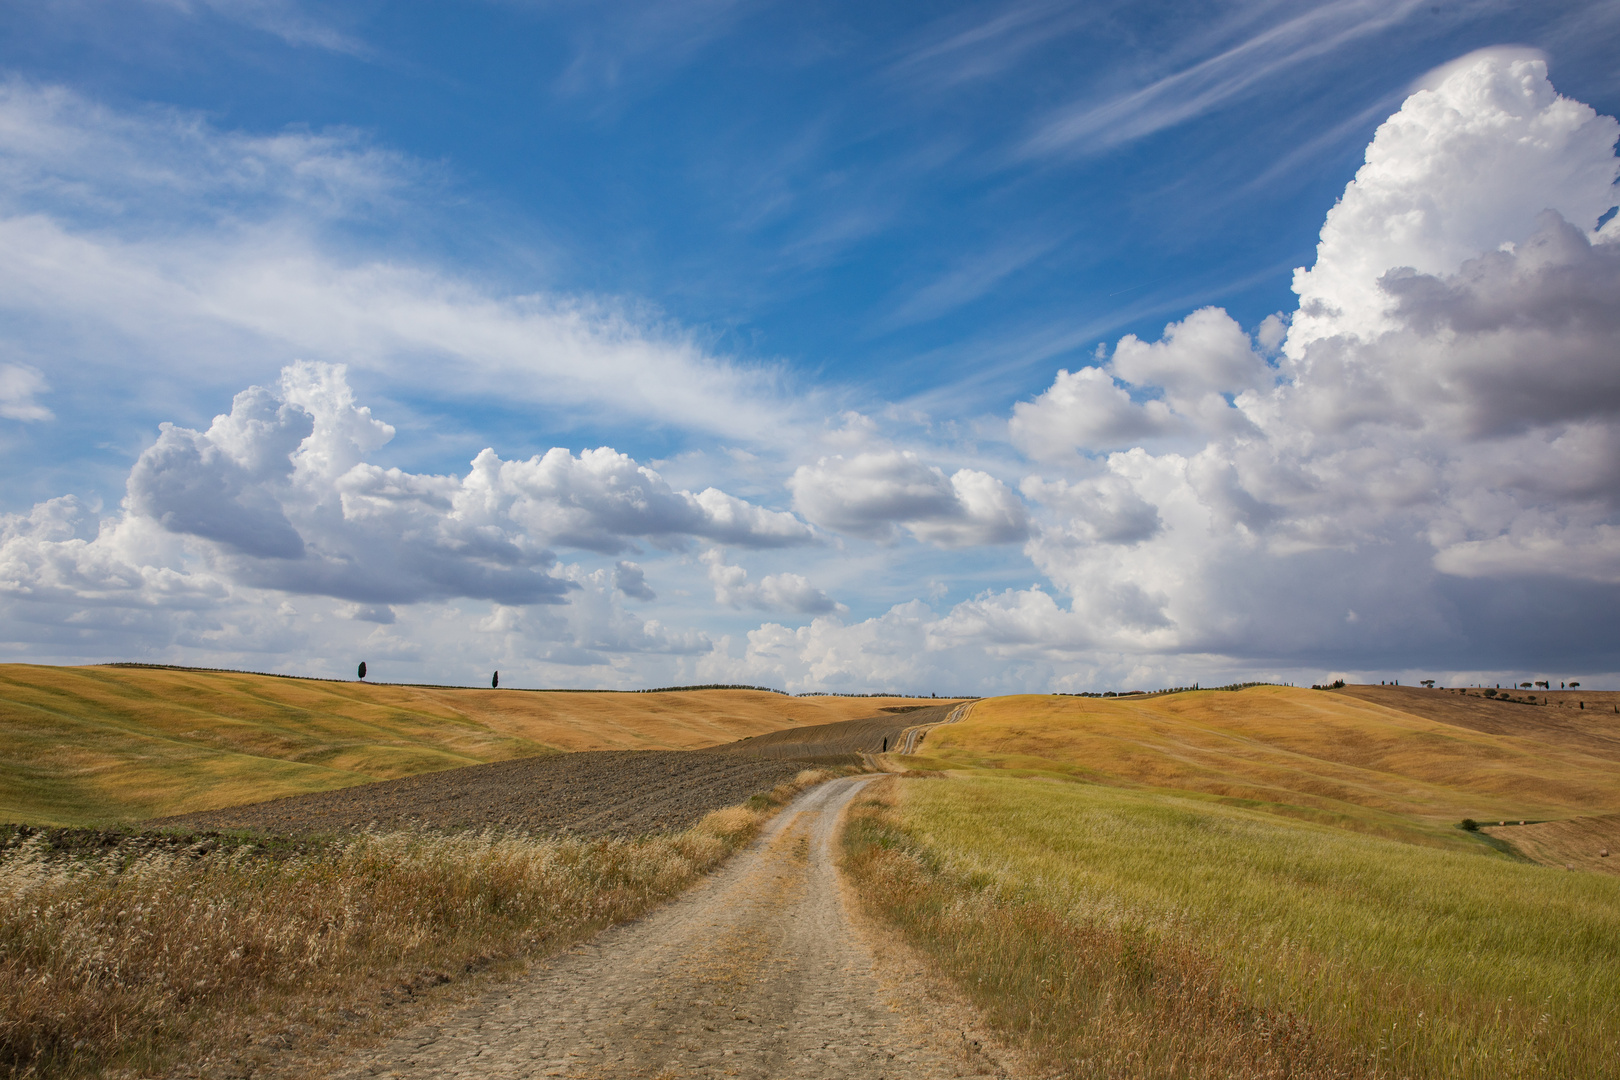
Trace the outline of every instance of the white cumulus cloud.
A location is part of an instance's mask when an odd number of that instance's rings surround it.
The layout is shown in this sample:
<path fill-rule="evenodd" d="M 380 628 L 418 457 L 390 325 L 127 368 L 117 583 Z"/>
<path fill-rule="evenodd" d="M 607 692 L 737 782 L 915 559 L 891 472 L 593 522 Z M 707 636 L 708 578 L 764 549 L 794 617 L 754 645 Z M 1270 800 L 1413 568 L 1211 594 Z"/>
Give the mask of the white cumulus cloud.
<path fill-rule="evenodd" d="M 556 547 L 615 553 L 646 544 L 677 549 L 699 539 L 765 549 L 812 540 L 811 529 L 787 512 L 767 510 L 713 488 L 697 493 L 674 489 L 655 471 L 607 447 L 575 454 L 560 448 L 524 461 L 503 461 L 491 449 L 479 454 L 465 476 L 416 474 L 367 461 L 395 432 L 357 402 L 340 366 L 300 362 L 287 367 L 275 388 L 250 387 L 203 431 L 168 424 L 134 465 L 121 512 L 101 519 L 73 497 L 56 499 L 0 520 L 0 630 L 14 641 L 26 623 L 41 622 L 95 650 L 120 640 L 143 640 L 148 648 L 211 640 L 217 648 L 268 647 L 290 635 L 298 612 L 284 603 L 275 618 L 244 615 L 265 595 L 329 598 L 334 618 L 392 626 L 401 621 L 401 606 L 491 601 L 502 611 L 548 606 L 601 608 L 597 627 L 573 626 L 581 615 L 523 617 L 555 635 L 584 634 L 571 645 L 594 663 L 616 650 L 685 653 L 702 646 L 701 634 L 670 632 L 616 612 L 612 594 L 652 599 L 640 565 L 621 561 L 615 571 L 578 571 L 559 565 Z M 777 575 L 753 587 L 763 603 L 798 610 L 834 610 L 832 603 L 793 575 Z"/>
<path fill-rule="evenodd" d="M 1015 408 L 1010 429 L 1014 443 L 1069 475 L 1027 478 L 1021 490 L 1042 512 L 1026 552 L 1062 591 L 1096 647 L 1257 657 L 1359 657 L 1370 665 L 1394 662 L 1404 651 L 1488 662 L 1557 649 L 1594 654 L 1556 626 L 1611 625 L 1620 555 L 1620 229 L 1596 223 L 1616 201 L 1616 121 L 1555 93 L 1538 56 L 1491 50 L 1447 66 L 1379 129 L 1362 168 L 1326 219 L 1315 266 L 1294 276 L 1300 299 L 1275 369 L 1264 358 L 1281 334 L 1282 319 L 1267 320 L 1256 347 L 1225 312 L 1208 308 L 1168 327 L 1159 342 L 1121 339 L 1106 365 L 1059 374 L 1048 392 Z M 945 621 L 991 638 L 1028 624 L 1031 642 L 1062 638 L 1043 598 L 1015 591 L 974 602 Z"/>
<path fill-rule="evenodd" d="M 999 480 L 981 471 L 963 468 L 948 476 L 940 468 L 925 463 L 914 451 L 875 450 L 849 455 L 822 456 L 814 465 L 799 466 L 788 482 L 796 509 L 811 522 L 833 531 L 881 542 L 893 541 L 901 527 L 918 539 L 947 548 L 1021 541 L 1028 533 L 1026 511 L 1020 499 Z"/>
<path fill-rule="evenodd" d="M 837 602 L 803 576 L 789 572 L 764 576 L 757 582 L 751 582 L 746 568 L 725 563 L 724 551 L 709 548 L 702 556 L 717 603 L 736 609 L 750 608 L 769 611 L 788 611 L 803 614 L 823 614 L 833 612 L 847 612 L 847 607 Z"/>

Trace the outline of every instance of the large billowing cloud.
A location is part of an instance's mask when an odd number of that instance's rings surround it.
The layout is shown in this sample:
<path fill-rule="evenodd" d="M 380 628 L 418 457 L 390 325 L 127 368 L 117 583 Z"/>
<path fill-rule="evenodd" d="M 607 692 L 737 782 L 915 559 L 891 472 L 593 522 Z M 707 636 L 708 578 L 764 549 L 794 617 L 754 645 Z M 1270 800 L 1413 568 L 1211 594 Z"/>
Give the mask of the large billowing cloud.
<path fill-rule="evenodd" d="M 76 499 L 58 499 L 5 519 L 0 537 L 0 594 L 14 618 L 52 620 L 87 631 L 108 619 L 127 622 L 134 613 L 172 619 L 173 611 L 234 604 L 247 593 L 337 599 L 339 616 L 385 625 L 395 622 L 391 605 L 482 600 L 507 608 L 564 604 L 585 585 L 579 575 L 558 567 L 557 547 L 613 554 L 650 546 L 677 550 L 698 539 L 760 549 L 807 543 L 813 532 L 789 513 L 767 510 L 713 488 L 694 493 L 672 488 L 657 472 L 607 447 L 575 454 L 559 448 L 524 461 L 502 461 L 491 449 L 480 453 L 464 476 L 414 474 L 367 461 L 395 432 L 356 402 L 341 367 L 300 362 L 285 369 L 277 388 L 249 387 L 203 432 L 167 424 L 131 470 L 123 513 L 97 522 Z M 590 582 L 597 594 L 652 598 L 639 565 L 621 562 L 616 574 Z M 629 639 L 646 647 L 639 628 Z"/>
<path fill-rule="evenodd" d="M 1453 65 L 1380 128 L 1363 166 L 1325 222 L 1315 267 L 1295 274 L 1300 303 L 1275 370 L 1225 313 L 1208 308 L 1168 327 L 1161 342 L 1120 341 L 1106 365 L 1059 375 L 1051 390 L 1015 410 L 1010 433 L 1031 455 L 1070 466 L 1068 476 L 1026 480 L 1023 492 L 1048 511 L 1028 554 L 1071 599 L 1072 613 L 1100 646 L 1375 665 L 1405 650 L 1488 666 L 1518 649 L 1535 653 L 1544 620 L 1528 610 L 1508 626 L 1479 625 L 1474 617 L 1522 580 L 1537 579 L 1549 603 L 1567 604 L 1573 590 L 1601 610 L 1620 579 L 1620 226 L 1597 222 L 1616 202 L 1615 121 L 1554 93 L 1540 58 L 1492 51 Z M 1608 648 L 1593 640 L 1588 658 Z"/>
<path fill-rule="evenodd" d="M 1550 209 L 1581 230 L 1591 230 L 1614 203 L 1616 121 L 1555 92 L 1540 57 L 1510 50 L 1488 50 L 1459 59 L 1431 76 L 1432 87 L 1416 92 L 1380 127 L 1366 153 L 1366 161 L 1323 225 L 1315 266 L 1296 271 L 1294 287 L 1301 300 L 1285 349 L 1298 360 L 1312 343 L 1337 335 L 1353 335 L 1364 341 L 1401 326 L 1391 313 L 1391 296 L 1379 283 L 1389 270 L 1407 267 L 1421 274 L 1449 275 L 1482 253 L 1521 243 L 1535 230 L 1539 214 Z"/>
<path fill-rule="evenodd" d="M 1615 121 L 1555 93 L 1539 56 L 1494 50 L 1465 58 L 1438 73 L 1380 128 L 1362 167 L 1324 223 L 1316 264 L 1295 274 L 1300 309 L 1246 334 L 1226 312 L 1208 307 L 1170 324 L 1154 343 L 1126 336 L 1094 366 L 1059 372 L 1050 388 L 1012 411 L 1010 441 L 1046 468 L 1020 486 L 1037 511 L 1025 550 L 1059 593 L 1038 586 L 988 591 L 943 612 L 915 603 L 853 625 L 828 616 L 798 629 L 766 624 L 711 663 L 714 671 L 799 685 L 955 686 L 954 675 L 996 667 L 998 686 L 1165 685 L 1232 671 L 1407 671 L 1415 662 L 1458 673 L 1538 668 L 1613 671 L 1620 624 L 1620 252 Z M 918 464 L 879 459 L 855 468 L 839 459 L 796 476 L 800 510 L 826 527 L 873 533 L 950 501 Z"/>

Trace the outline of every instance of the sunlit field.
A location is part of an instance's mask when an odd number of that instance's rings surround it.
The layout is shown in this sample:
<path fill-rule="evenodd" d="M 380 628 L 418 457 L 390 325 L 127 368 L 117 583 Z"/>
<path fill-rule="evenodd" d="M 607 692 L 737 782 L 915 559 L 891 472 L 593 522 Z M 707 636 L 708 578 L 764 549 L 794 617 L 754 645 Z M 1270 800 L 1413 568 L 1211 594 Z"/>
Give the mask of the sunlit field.
<path fill-rule="evenodd" d="M 404 686 L 216 672 L 98 666 L 62 667 L 0 664 L 0 822 L 63 825 L 100 825 L 204 810 L 519 757 L 578 750 L 692 749 L 794 726 L 871 716 L 890 699 L 804 698 L 737 690 L 645 694 L 559 692 Z"/>
<path fill-rule="evenodd" d="M 1455 828 L 1462 819 L 1561 818 L 1620 810 L 1620 714 L 1473 701 L 1500 714 L 1499 731 L 1482 731 L 1344 695 L 1283 687 L 1256 687 L 1238 692 L 1201 691 L 1135 699 L 1098 699 L 1029 695 L 995 698 L 977 704 L 966 721 L 931 731 L 913 762 L 916 767 L 986 769 L 1139 788 L 1193 791 L 1286 816 L 1437 846 L 1473 851 L 1480 842 Z M 1553 738 L 1544 730 L 1554 718 L 1569 721 Z"/>
<path fill-rule="evenodd" d="M 1620 1075 L 1620 880 L 1520 863 L 1488 851 L 1452 852 L 1287 820 L 1199 798 L 1127 791 L 1092 785 L 984 775 L 894 782 L 862 809 L 847 837 L 868 900 L 940 961 L 990 1014 L 1072 1075 L 1163 1077 L 1594 1077 Z"/>
<path fill-rule="evenodd" d="M 909 764 L 926 772 L 887 782 L 858 808 L 845 839 L 866 902 L 934 957 L 995 1022 L 1066 1075 L 1122 1077 L 1441 1077 L 1620 1077 L 1620 876 L 1536 864 L 1512 846 L 1513 828 L 1465 831 L 1463 817 L 1597 821 L 1620 805 L 1614 717 L 1598 711 L 1461 701 L 1472 713 L 1453 724 L 1347 695 L 1275 687 L 1118 700 L 1025 695 L 980 702 L 964 722 L 934 729 Z M 1608 869 L 1590 829 L 1542 827 L 1592 848 L 1582 865 Z"/>

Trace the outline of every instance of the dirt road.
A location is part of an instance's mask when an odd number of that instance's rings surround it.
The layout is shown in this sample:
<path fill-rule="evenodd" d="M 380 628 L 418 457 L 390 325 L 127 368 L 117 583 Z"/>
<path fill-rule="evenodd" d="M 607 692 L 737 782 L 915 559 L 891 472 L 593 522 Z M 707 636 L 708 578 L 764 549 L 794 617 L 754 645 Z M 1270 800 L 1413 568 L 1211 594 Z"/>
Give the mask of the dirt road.
<path fill-rule="evenodd" d="M 895 992 L 882 986 L 861 936 L 853 932 L 833 862 L 833 835 L 838 814 L 868 780 L 848 777 L 809 790 L 780 814 L 760 839 L 702 886 L 645 919 L 604 933 L 437 1023 L 408 1033 L 342 1072 L 344 1077 L 533 1077 L 646 1078 L 673 1077 L 812 1078 L 826 1080 L 996 1075 L 999 1070 L 983 1055 L 953 1049 L 921 1016 L 894 1008 Z"/>

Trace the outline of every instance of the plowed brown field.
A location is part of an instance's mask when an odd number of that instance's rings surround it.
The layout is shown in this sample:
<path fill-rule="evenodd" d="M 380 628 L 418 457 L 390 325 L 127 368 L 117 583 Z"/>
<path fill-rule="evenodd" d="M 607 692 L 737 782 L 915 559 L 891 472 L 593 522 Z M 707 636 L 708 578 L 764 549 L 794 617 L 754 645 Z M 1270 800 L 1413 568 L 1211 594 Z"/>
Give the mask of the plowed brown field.
<path fill-rule="evenodd" d="M 681 831 L 693 825 L 708 812 L 739 803 L 794 776 L 805 767 L 800 763 L 680 751 L 598 751 L 525 759 L 469 767 L 147 822 L 148 827 L 190 830 L 243 830 L 280 835 L 425 828 L 440 831 L 498 828 L 531 833 L 588 837 Z"/>
<path fill-rule="evenodd" d="M 1533 696 L 1537 704 L 1486 698 L 1480 689 L 1426 689 L 1421 687 L 1350 685 L 1333 693 L 1487 734 L 1518 736 L 1581 750 L 1620 761 L 1620 691 L 1510 691 L 1518 698 Z"/>

